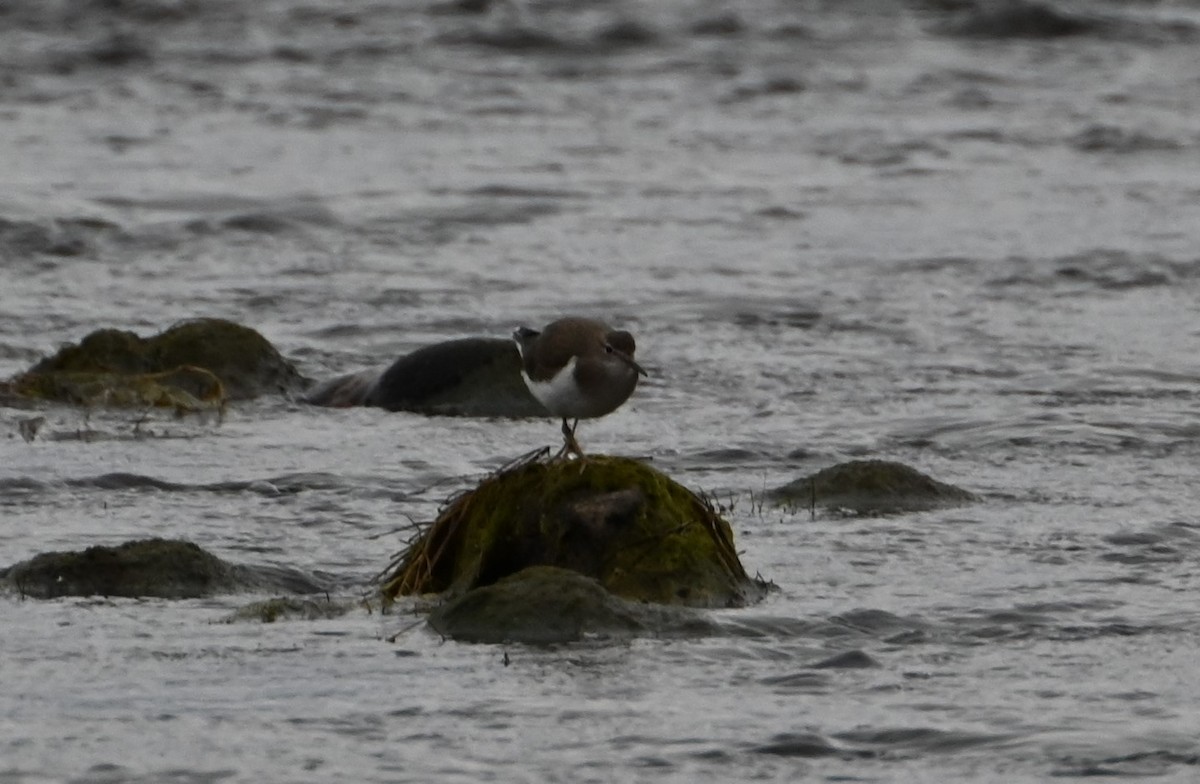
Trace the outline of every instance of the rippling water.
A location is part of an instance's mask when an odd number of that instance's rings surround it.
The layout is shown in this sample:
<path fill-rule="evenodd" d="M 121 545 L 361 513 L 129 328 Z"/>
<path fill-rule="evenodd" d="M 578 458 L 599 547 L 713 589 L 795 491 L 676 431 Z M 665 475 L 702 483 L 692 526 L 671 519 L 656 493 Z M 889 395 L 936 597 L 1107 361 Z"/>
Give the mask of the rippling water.
<path fill-rule="evenodd" d="M 442 338 L 501 334 L 569 312 L 599 316 L 633 330 L 651 377 L 620 412 L 579 428 L 584 447 L 647 456 L 678 479 L 727 500 L 745 565 L 780 585 L 762 606 L 716 614 L 722 635 L 537 649 L 442 642 L 406 614 L 258 624 L 220 622 L 255 596 L 179 602 L 1 597 L 0 782 L 813 780 L 1014 782 L 1101 775 L 1187 782 L 1200 775 L 1200 612 L 1194 596 L 1200 557 L 1200 168 L 1200 5 L 1191 1 L 1013 6 L 910 2 L 565 2 L 387 4 L 141 0 L 127 3 L 6 3 L 0 6 L 0 149 L 0 377 L 101 326 L 152 333 L 191 315 L 225 316 L 259 329 L 315 379 L 357 370 Z M 388 563 L 410 518 L 428 518 L 441 498 L 517 454 L 558 438 L 554 422 L 444 419 L 265 400 L 235 406 L 220 420 L 52 408 L 0 410 L 0 562 L 151 535 L 186 537 L 233 561 L 301 569 L 352 596 Z M 898 459 L 984 496 L 977 506 L 919 514 L 850 520 L 763 508 L 762 491 L 839 460 L 865 456 Z M 47 417 L 32 444 L 18 436 L 20 419 Z"/>

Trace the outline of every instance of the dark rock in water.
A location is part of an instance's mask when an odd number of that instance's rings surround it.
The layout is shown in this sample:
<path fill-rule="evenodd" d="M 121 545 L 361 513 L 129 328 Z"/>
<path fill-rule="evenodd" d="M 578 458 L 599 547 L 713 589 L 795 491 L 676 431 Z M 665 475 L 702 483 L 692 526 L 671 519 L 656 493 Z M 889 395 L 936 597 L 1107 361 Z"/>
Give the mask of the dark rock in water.
<path fill-rule="evenodd" d="M 261 334 L 250 328 L 220 319 L 199 319 L 182 322 L 151 338 L 142 338 L 131 332 L 106 328 L 87 335 L 79 344 L 66 346 L 53 356 L 42 360 L 8 384 L 12 392 L 28 397 L 87 405 L 128 406 L 160 405 L 189 410 L 218 407 L 228 400 L 252 398 L 262 394 L 292 392 L 304 384 L 301 375 Z"/>
<path fill-rule="evenodd" d="M 226 563 L 191 542 L 159 539 L 150 539 L 124 543 L 116 547 L 96 546 L 83 551 L 44 553 L 8 568 L 3 575 L 7 582 L 24 596 L 47 599 L 63 596 L 152 597 L 176 599 L 191 598 L 231 591 L 245 584 L 239 568 Z"/>
<path fill-rule="evenodd" d="M 546 415 L 545 409 L 533 398 L 520 375 L 520 356 L 511 340 L 494 338 L 466 338 L 428 346 L 399 359 L 383 373 L 366 397 L 366 403 L 394 410 L 418 410 L 431 413 L 472 414 L 478 416 L 531 416 Z"/>
<path fill-rule="evenodd" d="M 255 621 L 263 623 L 272 623 L 283 620 L 320 620 L 337 618 L 347 614 L 359 606 L 358 602 L 324 599 L 311 599 L 295 597 L 276 597 L 266 600 L 253 602 L 241 608 L 225 618 L 225 623 Z"/>
<path fill-rule="evenodd" d="M 382 589 L 386 601 L 405 595 L 448 591 L 455 596 L 491 584 L 528 567 L 548 565 L 569 569 L 598 581 L 604 589 L 629 600 L 691 606 L 742 606 L 761 597 L 767 585 L 748 577 L 736 554 L 729 525 L 704 500 L 657 471 L 634 459 L 593 455 L 579 460 L 529 460 L 493 475 L 449 504 L 425 533 L 406 550 Z"/>
<path fill-rule="evenodd" d="M 308 594 L 329 590 L 329 583 L 291 568 L 276 566 L 248 566 L 228 563 L 188 541 L 153 538 L 127 542 L 114 546 L 94 546 L 82 551 L 44 553 L 0 571 L 0 584 L 29 597 L 52 598 L 63 596 L 150 597 L 174 599 L 193 598 L 243 590 L 266 590 Z"/>
<path fill-rule="evenodd" d="M 534 566 L 511 575 L 493 584 L 472 590 L 441 605 L 430 614 L 428 624 L 439 633 L 464 642 L 546 644 L 573 642 L 590 636 L 621 637 L 648 634 L 677 634 L 698 635 L 715 633 L 717 626 L 690 610 L 630 602 L 619 598 L 605 589 L 598 581 L 571 570 L 548 566 Z"/>
<path fill-rule="evenodd" d="M 856 460 L 836 465 L 790 483 L 769 493 L 776 502 L 795 508 L 802 508 L 814 505 L 841 512 L 860 515 L 911 512 L 964 504 L 976 500 L 974 495 L 962 489 L 933 479 L 901 463 L 881 460 Z"/>
<path fill-rule="evenodd" d="M 935 32 L 945 35 L 969 38 L 992 39 L 1047 39 L 1094 33 L 1103 26 L 1099 20 L 1065 13 L 1051 6 L 1022 0 L 1012 0 L 994 4 L 982 3 L 955 15 L 945 22 L 935 27 Z"/>
<path fill-rule="evenodd" d="M 491 417 L 525 417 L 548 416 L 544 408 L 529 392 L 520 374 L 520 357 L 512 340 L 493 338 L 465 338 L 426 346 L 400 358 L 382 372 L 369 370 L 340 377 L 319 385 L 306 395 L 305 400 L 312 404 L 339 407 L 361 405 L 382 407 L 388 410 L 443 415 Z"/>
<path fill-rule="evenodd" d="M 430 614 L 428 621 L 431 627 L 444 636 L 470 642 L 547 644 L 578 640 L 586 634 L 631 635 L 644 630 L 642 623 L 632 611 L 630 605 L 604 589 L 599 582 L 573 571 L 554 567 L 543 566 L 528 568 L 491 585 L 470 591 L 441 605 Z"/>

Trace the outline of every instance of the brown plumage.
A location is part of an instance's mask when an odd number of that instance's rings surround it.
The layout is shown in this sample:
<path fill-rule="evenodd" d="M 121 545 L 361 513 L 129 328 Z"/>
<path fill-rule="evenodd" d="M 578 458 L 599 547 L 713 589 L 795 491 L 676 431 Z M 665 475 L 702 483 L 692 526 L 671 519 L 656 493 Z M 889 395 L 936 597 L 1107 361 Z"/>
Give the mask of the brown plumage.
<path fill-rule="evenodd" d="M 512 334 L 522 357 L 522 375 L 531 392 L 552 415 L 563 417 L 564 453 L 583 454 L 574 436 L 575 425 L 568 424 L 569 419 L 594 418 L 608 414 L 626 401 L 636 386 L 639 375 L 646 375 L 645 370 L 634 360 L 635 342 L 630 332 L 612 329 L 601 321 L 575 317 L 568 317 L 552 322 L 539 332 L 522 326 Z"/>

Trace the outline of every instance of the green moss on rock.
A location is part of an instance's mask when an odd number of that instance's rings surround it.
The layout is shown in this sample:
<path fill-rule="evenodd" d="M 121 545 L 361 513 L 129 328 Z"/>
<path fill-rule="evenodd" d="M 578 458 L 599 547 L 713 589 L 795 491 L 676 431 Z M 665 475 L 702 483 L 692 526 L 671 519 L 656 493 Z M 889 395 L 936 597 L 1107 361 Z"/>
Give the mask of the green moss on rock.
<path fill-rule="evenodd" d="M 977 500 L 973 494 L 955 486 L 938 481 L 904 464 L 883 460 L 856 460 L 835 465 L 794 481 L 773 491 L 770 496 L 778 503 L 794 508 L 817 506 L 836 511 L 858 515 L 903 513 L 965 504 Z"/>
<path fill-rule="evenodd" d="M 582 460 L 533 460 L 493 475 L 449 504 L 428 530 L 403 553 L 397 567 L 384 583 L 383 596 L 388 602 L 401 595 L 448 591 L 453 596 L 493 583 L 530 566 L 557 566 L 594 578 L 606 590 L 630 600 L 697 606 L 740 606 L 760 595 L 764 585 L 748 577 L 734 550 L 731 528 L 703 499 L 644 463 L 624 457 L 590 456 Z"/>
<path fill-rule="evenodd" d="M 186 411 L 220 408 L 227 400 L 225 389 L 219 378 L 208 370 L 191 366 L 182 366 L 165 372 L 130 375 L 102 372 L 77 372 L 27 373 L 16 380 L 14 390 L 25 397 L 52 400 L 90 407 L 163 407 Z"/>
<path fill-rule="evenodd" d="M 191 542 L 155 538 L 124 543 L 116 547 L 94 546 L 83 551 L 43 553 L 9 568 L 4 575 L 10 585 L 22 595 L 37 598 L 53 598 L 63 596 L 152 597 L 176 599 L 199 597 L 233 590 L 244 583 L 238 568 L 228 564 Z"/>
<path fill-rule="evenodd" d="M 120 406 L 167 406 L 187 410 L 218 407 L 228 400 L 247 399 L 263 394 L 298 390 L 305 382 L 296 369 L 257 331 L 222 319 L 198 319 L 182 322 L 151 338 L 142 338 L 131 332 L 112 329 L 97 330 L 33 366 L 30 370 L 12 380 L 9 390 L 27 397 L 87 405 Z"/>

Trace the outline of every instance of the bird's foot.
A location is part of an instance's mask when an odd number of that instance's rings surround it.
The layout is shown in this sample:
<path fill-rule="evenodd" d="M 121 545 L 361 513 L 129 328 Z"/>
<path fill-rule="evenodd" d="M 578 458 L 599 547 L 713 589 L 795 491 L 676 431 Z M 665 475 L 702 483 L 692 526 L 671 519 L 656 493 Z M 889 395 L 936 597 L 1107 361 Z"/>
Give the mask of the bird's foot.
<path fill-rule="evenodd" d="M 572 438 L 565 441 L 563 445 L 554 456 L 552 460 L 584 459 L 586 457 L 578 443 Z"/>
<path fill-rule="evenodd" d="M 562 432 L 564 440 L 564 445 L 555 456 L 554 460 L 563 459 L 569 459 L 574 457 L 582 460 L 585 456 L 574 434 L 578 422 L 577 418 L 571 425 L 565 417 L 562 422 Z"/>

